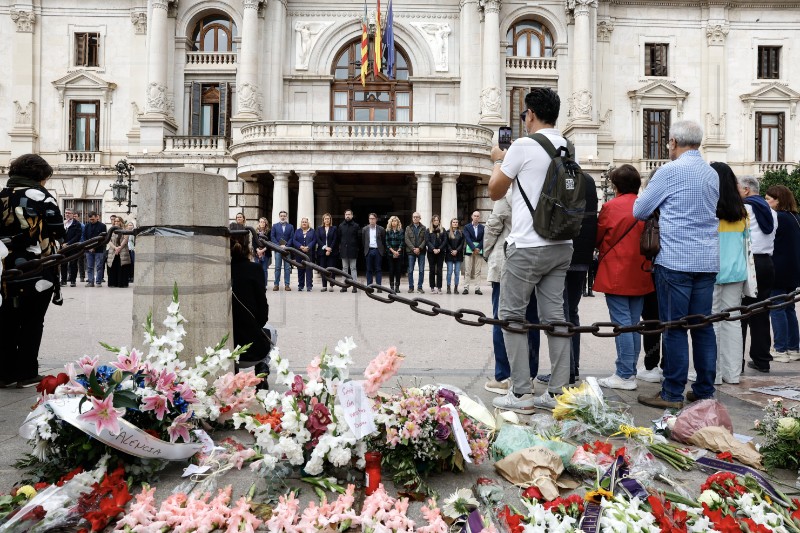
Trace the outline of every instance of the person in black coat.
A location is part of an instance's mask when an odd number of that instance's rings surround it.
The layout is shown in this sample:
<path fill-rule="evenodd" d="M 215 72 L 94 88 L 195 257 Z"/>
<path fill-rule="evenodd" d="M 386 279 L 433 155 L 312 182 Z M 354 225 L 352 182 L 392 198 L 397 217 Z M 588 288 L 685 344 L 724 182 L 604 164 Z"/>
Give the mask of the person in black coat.
<path fill-rule="evenodd" d="M 252 262 L 249 244 L 250 236 L 246 235 L 232 235 L 230 240 L 231 252 L 231 273 L 233 340 L 235 345 L 252 344 L 240 358 L 240 367 L 255 366 L 255 374 L 269 374 L 269 360 L 270 344 L 262 329 L 268 320 L 269 306 L 266 296 L 266 285 L 262 267 L 257 263 Z M 232 229 L 245 229 L 243 225 L 233 224 Z M 267 388 L 266 376 L 259 388 Z"/>
<path fill-rule="evenodd" d="M 63 246 L 67 246 L 81 242 L 82 228 L 80 221 L 73 219 L 73 213 L 71 209 L 67 208 L 64 214 L 64 225 L 66 233 L 64 239 Z M 76 282 L 78 270 L 78 261 L 77 258 L 69 262 L 61 265 L 61 285 L 64 286 L 69 282 L 72 287 L 76 287 Z"/>
<path fill-rule="evenodd" d="M 378 286 L 382 284 L 382 260 L 385 253 L 385 229 L 377 224 L 377 213 L 370 213 L 368 217 L 370 223 L 362 229 L 362 237 L 364 254 L 366 262 L 366 273 L 367 285 L 373 284 L 373 277 Z"/>
<path fill-rule="evenodd" d="M 342 263 L 342 270 L 352 276 L 353 280 L 357 279 L 357 260 L 359 249 L 359 241 L 361 237 L 361 229 L 357 222 L 353 220 L 353 211 L 349 209 L 345 211 L 345 220 L 339 224 L 337 232 L 339 241 L 339 253 Z M 343 287 L 339 292 L 346 292 L 347 288 Z M 354 286 L 351 292 L 357 292 Z"/>
<path fill-rule="evenodd" d="M 322 217 L 323 223 L 316 230 L 316 258 L 319 265 L 326 268 L 335 266 L 335 261 L 338 254 L 338 237 L 337 228 L 332 225 L 332 217 L 330 213 L 325 213 Z M 322 280 L 322 292 L 327 292 L 327 288 L 328 280 L 323 275 Z M 331 292 L 333 292 L 333 283 L 331 286 Z"/>
<path fill-rule="evenodd" d="M 450 230 L 446 233 L 447 239 L 445 249 L 445 259 L 447 266 L 447 294 L 451 294 L 451 280 L 454 272 L 455 274 L 455 289 L 453 294 L 459 294 L 458 289 L 461 264 L 463 260 L 466 241 L 463 233 L 459 228 L 459 222 L 457 218 L 453 218 L 450 223 Z"/>
<path fill-rule="evenodd" d="M 446 230 L 441 227 L 440 219 L 439 215 L 433 215 L 426 239 L 427 243 L 427 259 L 429 267 L 429 282 L 431 294 L 441 294 L 443 265 L 445 258 L 445 250 L 448 238 Z"/>

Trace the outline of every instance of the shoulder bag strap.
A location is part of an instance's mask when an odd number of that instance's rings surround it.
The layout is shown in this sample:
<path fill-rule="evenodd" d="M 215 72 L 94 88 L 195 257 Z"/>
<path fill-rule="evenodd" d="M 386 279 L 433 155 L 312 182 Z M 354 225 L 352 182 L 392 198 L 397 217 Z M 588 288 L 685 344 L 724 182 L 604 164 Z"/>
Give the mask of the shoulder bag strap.
<path fill-rule="evenodd" d="M 548 156 L 552 159 L 558 156 L 557 150 L 552 143 L 544 134 L 539 133 L 530 134 L 529 137 L 539 143 L 543 149 L 547 152 Z"/>
<path fill-rule="evenodd" d="M 632 229 L 638 225 L 639 221 L 640 220 L 636 220 L 633 225 L 631 225 L 615 243 L 610 247 L 602 257 L 598 257 L 598 266 L 606 256 L 612 251 L 614 247 L 622 241 Z"/>

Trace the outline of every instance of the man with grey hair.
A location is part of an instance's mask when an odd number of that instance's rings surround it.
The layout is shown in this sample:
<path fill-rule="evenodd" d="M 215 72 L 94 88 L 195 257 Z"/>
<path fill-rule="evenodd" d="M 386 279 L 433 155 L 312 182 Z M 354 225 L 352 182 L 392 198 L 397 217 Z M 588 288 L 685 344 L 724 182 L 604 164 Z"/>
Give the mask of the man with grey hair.
<path fill-rule="evenodd" d="M 743 297 L 742 305 L 748 305 L 767 299 L 771 294 L 775 273 L 772 257 L 777 225 L 777 212 L 772 210 L 764 198 L 759 195 L 759 181 L 751 176 L 738 177 L 738 188 L 748 213 L 752 253 L 755 265 L 757 285 L 757 294 L 755 298 Z M 743 337 L 746 341 L 748 324 L 751 330 L 750 359 L 747 363 L 748 367 L 762 373 L 769 373 L 770 361 L 788 362 L 788 357 L 771 356 L 770 351 L 771 342 L 769 313 L 759 313 L 741 321 Z"/>
<path fill-rule="evenodd" d="M 654 262 L 655 281 L 658 298 L 660 320 L 665 321 L 678 320 L 688 315 L 707 315 L 711 313 L 715 279 L 720 267 L 717 209 L 719 198 L 719 176 L 703 159 L 699 151 L 703 133 L 700 125 L 692 121 L 678 121 L 671 128 L 668 142 L 670 162 L 659 168 L 634 204 L 633 215 L 643 221 L 660 210 L 660 251 Z M 638 397 L 639 403 L 656 408 L 682 408 L 688 375 L 688 333 L 684 328 L 666 330 L 663 341 L 663 389 L 653 397 L 642 395 Z M 690 402 L 713 397 L 717 355 L 715 334 L 712 325 L 691 329 L 694 366 L 698 378 L 685 398 Z"/>

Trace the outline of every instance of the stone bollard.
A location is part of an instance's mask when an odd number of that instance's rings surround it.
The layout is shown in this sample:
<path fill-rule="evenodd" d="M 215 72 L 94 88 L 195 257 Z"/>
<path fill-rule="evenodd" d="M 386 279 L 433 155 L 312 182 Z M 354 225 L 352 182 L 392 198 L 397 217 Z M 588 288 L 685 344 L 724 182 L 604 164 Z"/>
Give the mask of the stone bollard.
<path fill-rule="evenodd" d="M 153 311 L 153 321 L 157 334 L 164 334 L 163 321 L 172 296 L 174 282 L 178 285 L 181 313 L 187 320 L 182 360 L 191 362 L 209 346 L 215 346 L 225 334 L 231 334 L 226 348 L 232 349 L 230 254 L 229 239 L 222 231 L 228 226 L 227 181 L 224 176 L 179 168 L 138 175 L 138 226 L 144 230 L 136 238 L 136 264 L 133 294 L 133 346 L 143 346 L 143 325 L 149 312 Z"/>

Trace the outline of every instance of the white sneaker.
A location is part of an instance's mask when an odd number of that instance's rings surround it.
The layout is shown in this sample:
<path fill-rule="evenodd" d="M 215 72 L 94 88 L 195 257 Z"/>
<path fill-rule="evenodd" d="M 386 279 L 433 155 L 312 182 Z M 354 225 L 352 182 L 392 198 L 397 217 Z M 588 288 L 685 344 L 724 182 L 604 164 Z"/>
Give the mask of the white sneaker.
<path fill-rule="evenodd" d="M 598 384 L 602 387 L 606 388 L 626 390 L 636 390 L 637 388 L 636 378 L 632 376 L 626 379 L 614 374 L 607 378 L 598 379 Z"/>
<path fill-rule="evenodd" d="M 648 382 L 655 383 L 659 383 L 663 381 L 663 372 L 659 366 L 649 370 L 645 369 L 640 369 L 637 373 L 636 378 L 643 381 Z"/>
<path fill-rule="evenodd" d="M 800 351 L 794 350 L 787 350 L 786 354 L 792 361 L 796 361 L 800 360 Z"/>
<path fill-rule="evenodd" d="M 509 389 L 509 380 L 500 381 L 492 380 L 488 380 L 484 386 L 485 390 L 497 394 L 504 395 L 508 393 Z"/>
<path fill-rule="evenodd" d="M 697 378 L 697 374 L 696 371 L 692 370 L 689 370 L 687 376 L 687 380 L 691 382 L 695 382 Z"/>
<path fill-rule="evenodd" d="M 552 411 L 556 407 L 557 403 L 554 397 L 546 390 L 542 395 L 535 398 L 534 401 L 534 405 L 538 408 Z"/>
<path fill-rule="evenodd" d="M 494 399 L 492 403 L 495 407 L 505 410 L 508 410 L 523 414 L 532 414 L 534 411 L 534 397 L 532 393 L 523 395 L 522 397 L 517 398 L 511 389 L 506 395 Z"/>
<path fill-rule="evenodd" d="M 789 356 L 787 352 L 780 352 L 773 349 L 769 352 L 772 356 L 772 361 L 775 362 L 787 363 L 792 361 L 791 357 Z"/>

